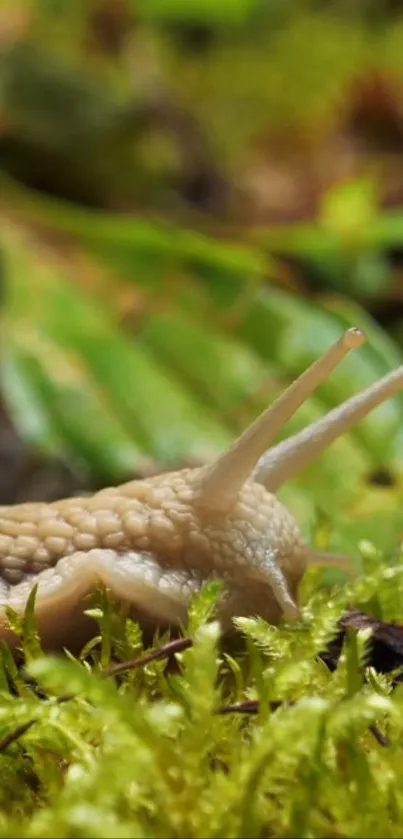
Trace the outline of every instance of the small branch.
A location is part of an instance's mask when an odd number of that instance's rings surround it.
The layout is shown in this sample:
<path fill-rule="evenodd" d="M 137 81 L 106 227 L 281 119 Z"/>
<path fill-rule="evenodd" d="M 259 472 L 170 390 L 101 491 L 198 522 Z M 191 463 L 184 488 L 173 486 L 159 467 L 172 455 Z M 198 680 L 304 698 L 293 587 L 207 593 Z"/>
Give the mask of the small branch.
<path fill-rule="evenodd" d="M 222 707 L 218 712 L 221 715 L 227 715 L 232 713 L 236 713 L 257 714 L 259 711 L 259 702 L 256 700 L 250 700 L 244 702 L 232 705 L 227 705 Z"/>
<path fill-rule="evenodd" d="M 109 677 L 121 674 L 131 670 L 140 668 L 145 666 L 152 662 L 171 657 L 177 653 L 185 650 L 189 648 L 193 645 L 193 641 L 189 638 L 181 638 L 174 641 L 169 642 L 159 649 L 142 657 L 116 664 L 106 669 L 101 673 L 102 677 Z"/>
<path fill-rule="evenodd" d="M 5 736 L 0 742 L 0 753 L 7 749 L 10 745 L 16 741 L 26 733 L 35 723 L 37 719 L 33 719 L 24 724 L 20 725 L 17 729 Z"/>
<path fill-rule="evenodd" d="M 388 748 L 391 744 L 389 739 L 381 732 L 376 724 L 371 724 L 369 728 L 374 737 L 380 745 L 384 748 Z"/>

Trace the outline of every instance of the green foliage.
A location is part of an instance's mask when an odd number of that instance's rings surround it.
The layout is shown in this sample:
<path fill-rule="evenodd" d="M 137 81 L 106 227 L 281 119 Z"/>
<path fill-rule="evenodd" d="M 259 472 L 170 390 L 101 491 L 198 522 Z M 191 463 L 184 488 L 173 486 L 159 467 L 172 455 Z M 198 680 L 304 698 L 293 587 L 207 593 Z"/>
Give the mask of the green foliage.
<path fill-rule="evenodd" d="M 298 430 L 402 362 L 401 274 L 389 258 L 403 249 L 403 215 L 399 205 L 403 28 L 394 4 L 267 0 L 4 0 L 0 12 L 0 113 L 2 337 L 2 397 L 29 451 L 66 463 L 90 486 L 121 481 L 155 468 L 201 463 L 217 454 L 281 391 L 353 323 L 366 329 L 368 345 L 350 357 L 283 430 L 282 437 Z M 6 645 L 0 651 L 0 837 L 278 837 L 397 837 L 402 835 L 402 691 L 368 667 L 368 632 L 349 633 L 338 669 L 332 675 L 318 656 L 335 635 L 339 617 L 351 604 L 385 620 L 401 622 L 403 567 L 399 553 L 403 523 L 403 474 L 402 397 L 376 411 L 280 493 L 310 541 L 321 548 L 348 551 L 365 573 L 354 585 L 336 588 L 314 571 L 306 579 L 302 623 L 276 629 L 253 617 L 238 619 L 242 650 L 223 644 L 214 616 L 216 586 L 206 588 L 194 603 L 188 621 L 170 664 L 153 654 L 172 639 L 156 637 L 151 651 L 144 649 L 140 627 L 102 590 L 87 610 L 98 626 L 78 658 L 44 656 L 35 627 L 33 590 L 24 620 L 8 608 L 8 619 L 24 650 L 24 667 L 19 669 Z M 377 305 L 397 299 L 393 335 L 376 322 Z M 384 749 L 370 731 L 375 724 L 391 739 Z M 376 485 L 372 476 L 382 469 L 389 487 Z M 384 193 L 392 195 L 394 210 L 384 209 Z"/>
<path fill-rule="evenodd" d="M 92 613 L 100 626 L 100 642 L 83 658 L 38 656 L 30 607 L 20 629 L 27 664 L 19 673 L 5 647 L 2 653 L 0 708 L 1 837 L 45 837 L 239 837 L 282 836 L 399 837 L 403 822 L 403 799 L 400 780 L 402 756 L 402 689 L 391 690 L 391 678 L 378 676 L 366 666 L 369 637 L 365 631 L 348 637 L 338 668 L 332 675 L 317 656 L 335 636 L 338 619 L 350 599 L 370 611 L 372 598 L 379 595 L 383 619 L 396 619 L 403 594 L 403 562 L 386 571 L 380 559 L 372 561 L 372 572 L 347 589 L 333 589 L 330 597 L 317 591 L 314 574 L 306 585 L 305 604 L 300 625 L 274 628 L 255 618 L 237 620 L 246 645 L 234 657 L 227 643 L 223 646 L 213 609 L 219 592 L 215 584 L 206 587 L 194 602 L 186 634 L 194 644 L 175 655 L 175 667 L 159 659 L 114 676 L 105 667 L 128 656 L 142 657 L 138 631 L 103 591 L 98 594 Z M 237 704 L 259 699 L 258 715 L 236 712 Z M 382 748 L 369 730 L 375 724 L 389 736 L 390 746 Z M 165 640 L 159 638 L 152 649 L 157 652 Z"/>

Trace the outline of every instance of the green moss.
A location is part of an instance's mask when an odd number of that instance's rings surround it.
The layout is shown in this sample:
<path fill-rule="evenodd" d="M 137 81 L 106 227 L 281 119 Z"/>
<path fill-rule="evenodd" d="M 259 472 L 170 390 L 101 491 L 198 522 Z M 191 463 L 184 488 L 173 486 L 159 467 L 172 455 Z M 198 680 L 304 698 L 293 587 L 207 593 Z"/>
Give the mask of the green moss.
<path fill-rule="evenodd" d="M 194 603 L 180 652 L 168 659 L 152 660 L 140 667 L 114 667 L 126 659 L 143 659 L 169 640 L 161 637 L 146 654 L 142 648 L 140 631 L 104 592 L 98 594 L 91 610 L 101 630 L 79 658 L 45 656 L 39 648 L 32 619 L 32 602 L 24 624 L 19 628 L 26 657 L 25 668 L 17 669 L 7 648 L 3 646 L 0 692 L 0 837 L 241 837 L 402 836 L 403 794 L 401 782 L 403 721 L 401 688 L 392 691 L 392 677 L 380 676 L 367 667 L 368 634 L 363 632 L 348 636 L 338 669 L 332 675 L 318 656 L 335 634 L 337 621 L 348 603 L 380 613 L 385 620 L 397 620 L 403 592 L 403 561 L 387 569 L 366 546 L 367 575 L 350 586 L 329 591 L 318 590 L 316 574 L 311 575 L 305 587 L 303 618 L 298 626 L 272 627 L 255 618 L 237 620 L 246 643 L 236 652 L 223 645 L 213 611 L 220 586 L 209 585 Z M 391 743 L 382 748 L 369 729 L 375 723 Z"/>

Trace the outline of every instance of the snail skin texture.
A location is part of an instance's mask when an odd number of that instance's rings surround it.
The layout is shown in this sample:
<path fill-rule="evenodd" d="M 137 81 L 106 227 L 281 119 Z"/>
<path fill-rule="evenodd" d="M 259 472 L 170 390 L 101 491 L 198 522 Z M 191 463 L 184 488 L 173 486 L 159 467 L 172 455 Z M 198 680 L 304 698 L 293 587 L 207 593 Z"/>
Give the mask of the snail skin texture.
<path fill-rule="evenodd" d="M 0 507 L 0 638 L 15 646 L 20 643 L 7 624 L 6 606 L 23 615 L 32 586 L 38 585 L 35 604 L 38 629 L 45 648 L 73 647 L 80 641 L 92 620 L 84 615 L 89 596 L 101 583 L 119 600 L 129 603 L 132 616 L 147 630 L 184 625 L 190 601 L 205 582 L 216 577 L 224 582 L 218 616 L 225 631 L 231 631 L 234 616 L 259 615 L 271 623 L 298 618 L 298 589 L 308 566 L 346 566 L 346 558 L 317 552 L 304 543 L 296 520 L 276 498 L 275 492 L 329 446 L 336 439 L 384 401 L 403 389 L 403 365 L 302 431 L 269 449 L 272 441 L 292 415 L 352 349 L 360 346 L 366 338 L 360 330 L 352 328 L 280 395 L 215 462 L 196 468 L 172 472 L 102 490 L 89 497 L 73 497 L 50 503 L 28 503 Z"/>

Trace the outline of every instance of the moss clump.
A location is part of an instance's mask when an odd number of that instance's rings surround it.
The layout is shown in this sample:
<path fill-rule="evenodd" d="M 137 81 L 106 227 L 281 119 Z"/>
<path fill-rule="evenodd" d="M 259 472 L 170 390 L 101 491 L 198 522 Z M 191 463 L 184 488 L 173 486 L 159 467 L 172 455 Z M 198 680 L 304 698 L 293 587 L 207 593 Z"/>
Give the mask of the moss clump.
<path fill-rule="evenodd" d="M 403 593 L 403 561 L 389 568 L 373 557 L 367 575 L 350 586 L 318 591 L 316 576 L 312 573 L 306 585 L 303 618 L 298 626 L 274 628 L 255 618 L 237 621 L 245 642 L 241 650 L 231 653 L 223 646 L 213 613 L 219 586 L 209 584 L 195 602 L 175 656 L 159 659 L 154 655 L 169 639 L 157 638 L 152 650 L 143 651 L 140 630 L 103 591 L 98 594 L 92 610 L 101 630 L 76 660 L 67 654 L 57 658 L 43 655 L 36 637 L 31 599 L 24 622 L 9 614 L 21 636 L 25 657 L 24 668 L 17 668 L 7 648 L 3 646 L 0 691 L 0 837 L 323 837 L 401 837 L 403 829 L 403 790 L 401 782 L 403 759 L 403 698 L 400 687 L 393 689 L 392 674 L 381 676 L 366 666 L 369 640 L 367 631 L 348 635 L 338 667 L 332 674 L 318 656 L 336 634 L 339 617 L 351 602 L 388 620 L 397 620 Z M 375 724 L 391 741 L 385 749 L 372 734 Z M 143 660 L 147 654 L 149 662 L 134 666 L 115 666 L 126 659 Z"/>

